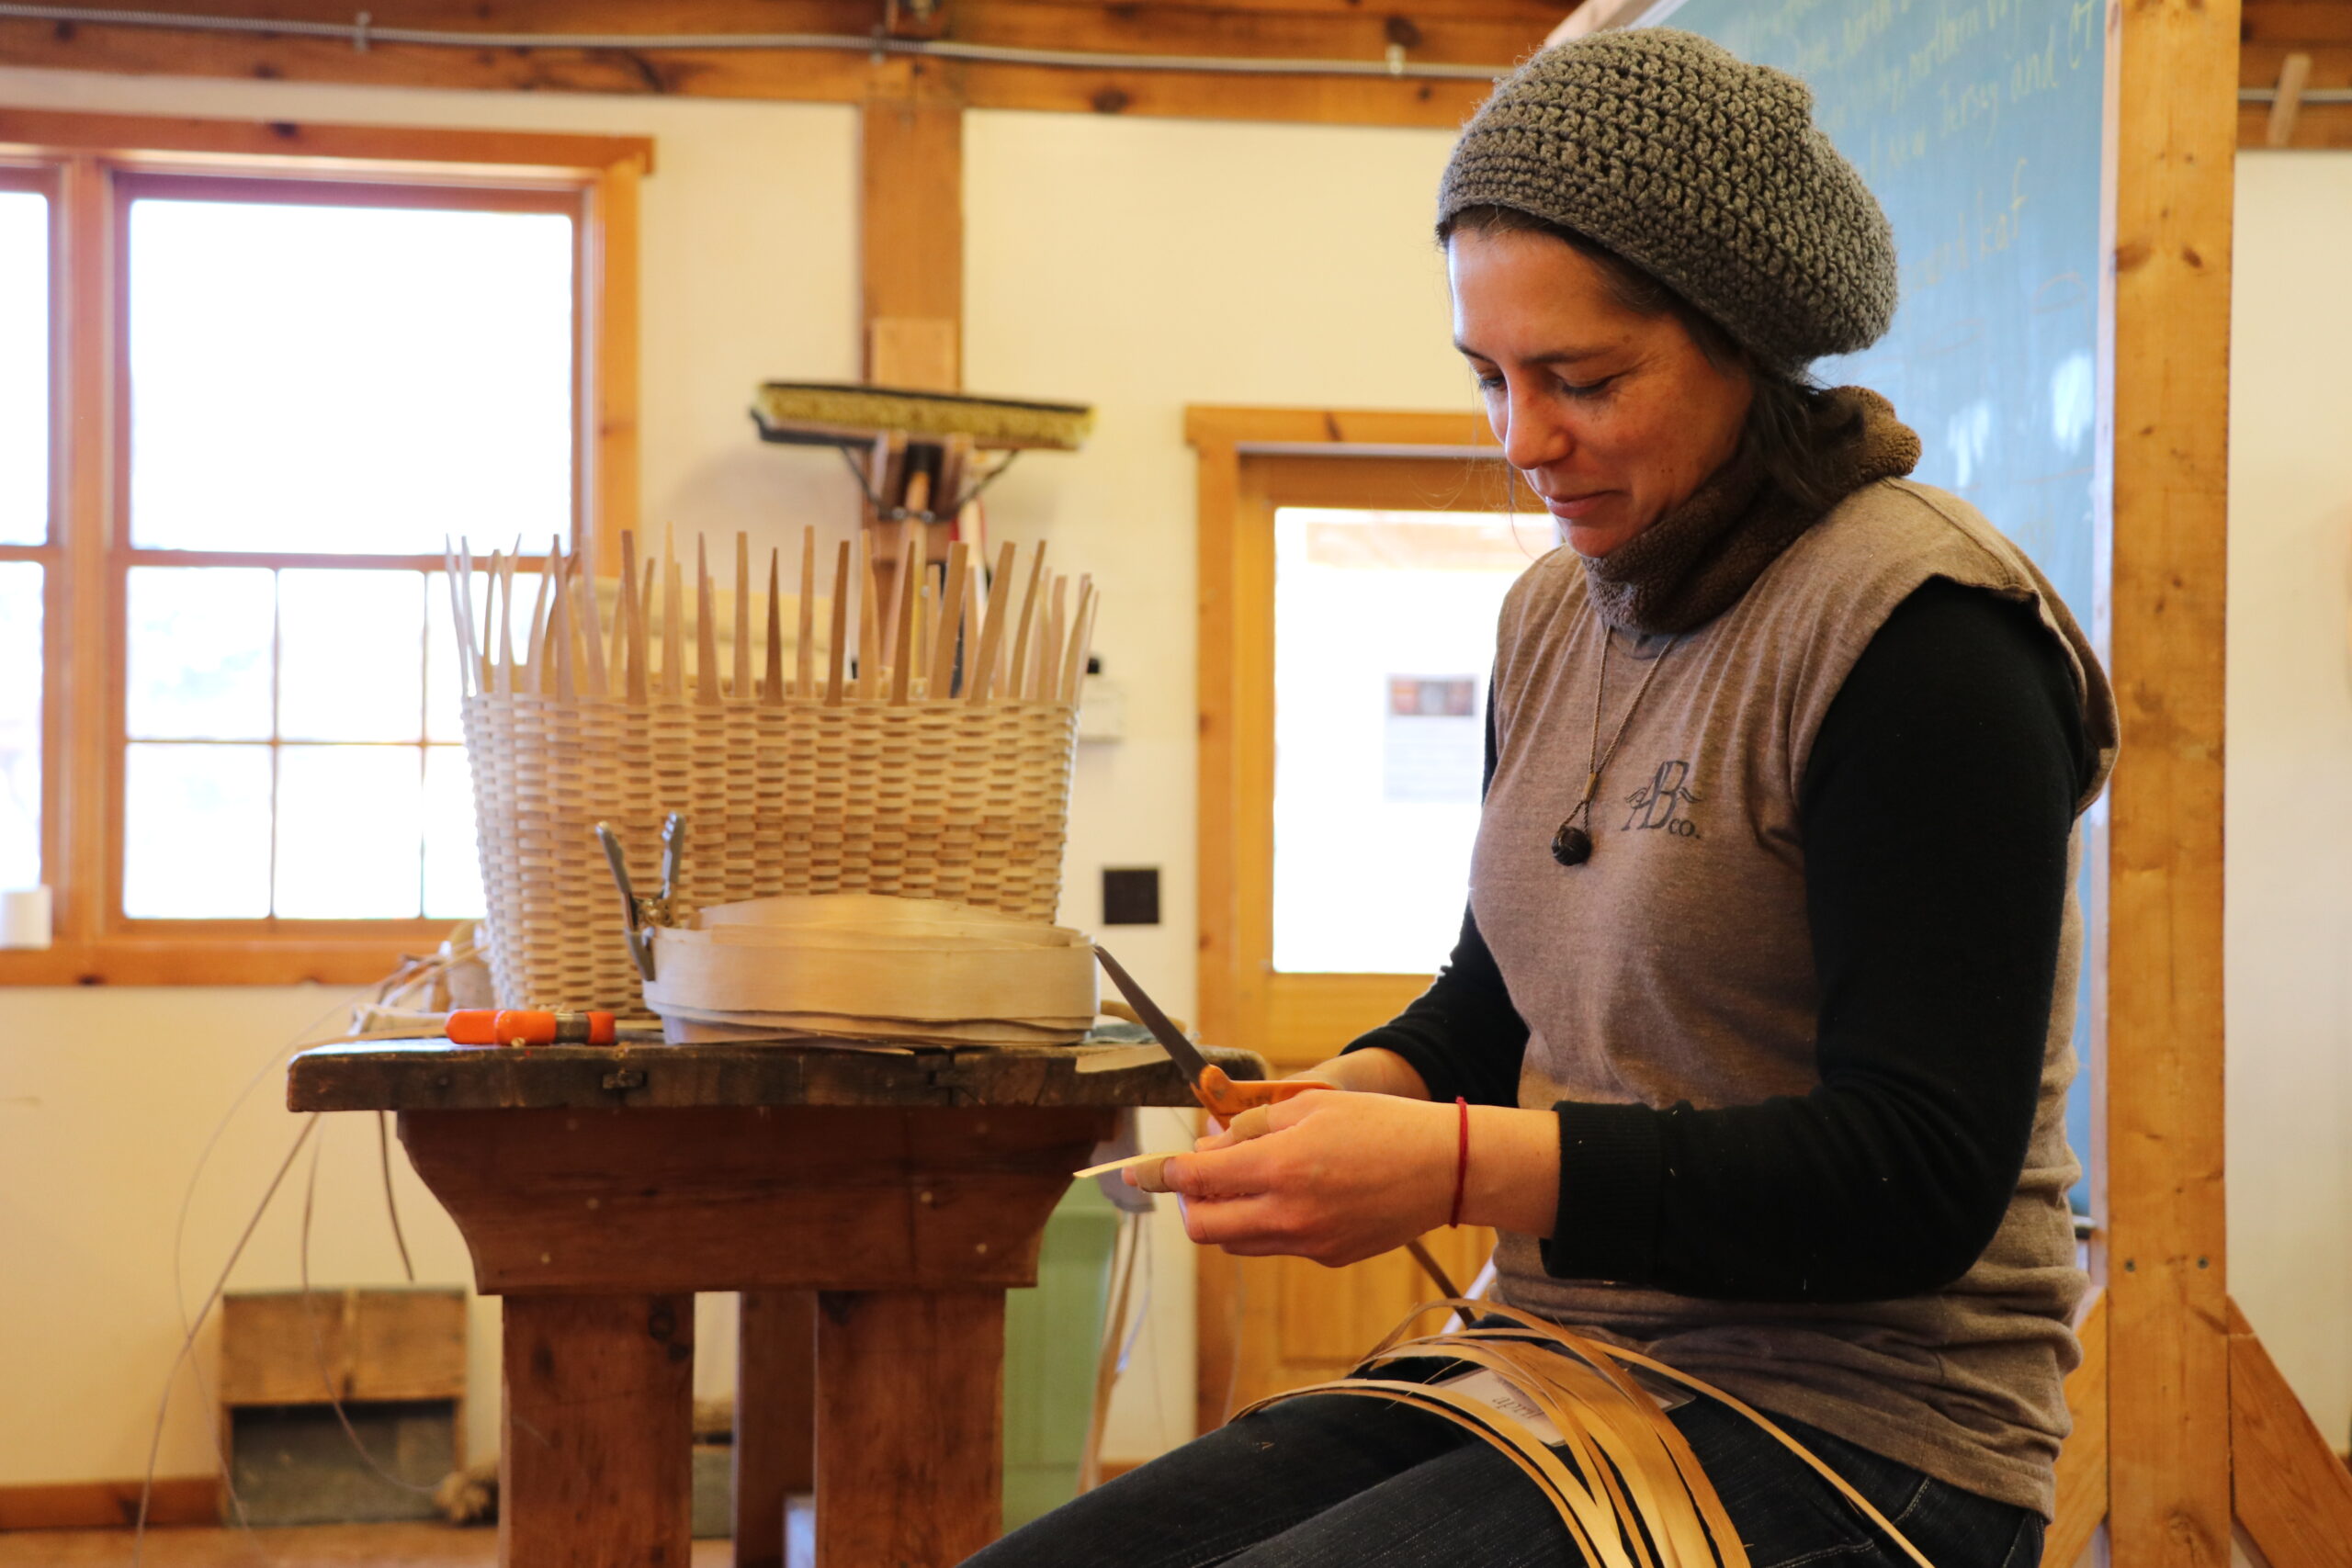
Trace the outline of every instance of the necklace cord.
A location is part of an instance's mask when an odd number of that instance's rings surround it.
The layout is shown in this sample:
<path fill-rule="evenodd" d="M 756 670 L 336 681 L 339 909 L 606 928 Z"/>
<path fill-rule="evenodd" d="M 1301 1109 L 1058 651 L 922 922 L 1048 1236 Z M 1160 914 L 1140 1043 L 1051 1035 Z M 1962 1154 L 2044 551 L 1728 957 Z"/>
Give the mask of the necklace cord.
<path fill-rule="evenodd" d="M 1681 637 L 1678 635 L 1653 659 L 1623 716 L 1620 719 L 1604 751 L 1600 746 L 1601 716 L 1606 694 L 1607 668 L 1614 634 L 1610 627 L 1596 615 L 1603 639 L 1596 688 L 1589 756 L 1589 773 L 1584 793 L 1563 824 L 1583 818 L 1589 829 L 1591 805 L 1596 796 L 1601 774 L 1612 758 L 1655 676 Z"/>

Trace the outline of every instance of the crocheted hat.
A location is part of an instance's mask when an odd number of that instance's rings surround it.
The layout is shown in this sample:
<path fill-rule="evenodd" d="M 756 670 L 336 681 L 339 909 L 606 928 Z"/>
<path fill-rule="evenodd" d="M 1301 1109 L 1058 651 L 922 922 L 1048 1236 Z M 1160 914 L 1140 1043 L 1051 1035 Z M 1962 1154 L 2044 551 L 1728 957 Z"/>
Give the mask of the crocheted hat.
<path fill-rule="evenodd" d="M 1873 195 L 1813 122 L 1811 90 L 1788 73 L 1742 62 L 1712 40 L 1677 29 L 1656 28 L 1603 31 L 1545 49 L 1498 85 L 1458 141 L 1440 186 L 1441 227 L 1469 207 L 1511 208 L 1589 236 L 1665 281 L 1776 370 L 1795 371 L 1818 355 L 1858 351 L 1883 335 L 1895 309 L 1897 278 L 1892 231 Z"/>

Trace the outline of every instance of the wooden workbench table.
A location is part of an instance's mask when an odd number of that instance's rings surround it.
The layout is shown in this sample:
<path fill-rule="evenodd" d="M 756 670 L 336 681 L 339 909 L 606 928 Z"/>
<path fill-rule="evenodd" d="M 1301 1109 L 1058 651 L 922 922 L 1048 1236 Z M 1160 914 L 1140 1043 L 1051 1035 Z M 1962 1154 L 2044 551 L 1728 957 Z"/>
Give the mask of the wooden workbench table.
<path fill-rule="evenodd" d="M 1192 1104 L 1183 1080 L 1167 1059 L 1088 1073 L 1075 1050 L 882 1050 L 738 1044 L 484 1049 L 406 1041 L 321 1048 L 294 1058 L 288 1103 L 295 1111 L 393 1111 L 411 1161 L 464 1235 L 481 1291 L 504 1300 L 501 1562 L 512 1568 L 684 1568 L 689 1550 L 693 1292 L 744 1292 L 741 1383 L 738 1402 L 737 1562 L 743 1567 L 781 1561 L 783 1450 L 795 1440 L 775 1411 L 814 1301 L 816 1547 L 823 1568 L 946 1568 L 997 1536 L 1000 1517 L 1004 1290 L 1035 1284 L 1043 1226 L 1069 1180 L 1125 1106 Z M 1233 1077 L 1262 1077 L 1263 1064 L 1245 1052 L 1214 1052 Z"/>

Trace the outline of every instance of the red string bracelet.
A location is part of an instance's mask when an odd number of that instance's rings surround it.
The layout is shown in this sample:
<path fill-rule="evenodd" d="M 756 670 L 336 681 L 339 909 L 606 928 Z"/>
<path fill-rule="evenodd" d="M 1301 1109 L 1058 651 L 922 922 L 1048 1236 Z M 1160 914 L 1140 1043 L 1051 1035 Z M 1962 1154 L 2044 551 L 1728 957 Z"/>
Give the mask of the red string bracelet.
<path fill-rule="evenodd" d="M 1459 1135 L 1455 1185 L 1448 1224 L 1453 1228 L 1461 1224 L 1469 1155 L 1469 1120 L 1466 1098 L 1458 1095 L 1455 1101 L 1459 1111 Z"/>

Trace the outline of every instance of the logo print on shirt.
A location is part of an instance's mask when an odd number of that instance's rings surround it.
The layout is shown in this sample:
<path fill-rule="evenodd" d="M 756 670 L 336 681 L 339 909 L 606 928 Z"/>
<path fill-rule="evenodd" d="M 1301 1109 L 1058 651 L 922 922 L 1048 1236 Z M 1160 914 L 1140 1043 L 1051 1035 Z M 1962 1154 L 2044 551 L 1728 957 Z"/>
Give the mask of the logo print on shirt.
<path fill-rule="evenodd" d="M 1662 830 L 1678 837 L 1695 840 L 1701 836 L 1695 822 L 1685 812 L 1685 807 L 1702 803 L 1703 799 L 1686 787 L 1690 770 L 1688 761 L 1676 760 L 1660 762 L 1651 780 L 1625 798 L 1632 810 L 1620 831 L 1639 829 Z"/>

